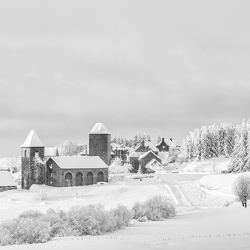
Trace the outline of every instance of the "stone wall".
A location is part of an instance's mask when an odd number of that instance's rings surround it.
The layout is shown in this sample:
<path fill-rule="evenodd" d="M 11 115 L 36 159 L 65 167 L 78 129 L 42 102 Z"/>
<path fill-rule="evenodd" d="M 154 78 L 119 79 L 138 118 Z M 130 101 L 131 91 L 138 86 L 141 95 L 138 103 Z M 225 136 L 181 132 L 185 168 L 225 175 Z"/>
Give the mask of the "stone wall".
<path fill-rule="evenodd" d="M 35 157 L 39 157 L 42 161 L 44 158 L 44 147 L 31 147 L 29 148 L 21 148 L 21 158 L 22 178 L 21 185 L 23 189 L 29 189 L 32 184 L 44 184 L 45 182 L 45 168 L 44 164 L 35 162 Z"/>
<path fill-rule="evenodd" d="M 97 183 L 97 173 L 102 172 L 104 176 L 102 177 L 104 177 L 103 181 L 108 183 L 108 168 L 80 168 L 76 169 L 72 168 L 68 169 L 62 169 L 51 159 L 49 159 L 46 164 L 46 179 L 45 183 L 52 186 L 59 187 L 63 187 L 68 186 L 66 182 L 65 181 L 65 177 L 68 172 L 72 175 L 72 181 L 71 185 L 76 187 L 76 177 L 77 173 L 81 173 L 83 177 L 83 181 L 82 185 L 87 185 L 87 173 L 91 172 L 93 175 L 93 181 L 92 185 Z M 52 172 L 52 179 L 48 178 L 49 177 Z M 52 170 L 50 167 L 51 163 L 52 165 Z"/>
<path fill-rule="evenodd" d="M 6 191 L 9 190 L 17 189 L 17 186 L 0 186 L 0 192 Z"/>
<path fill-rule="evenodd" d="M 89 156 L 98 156 L 108 165 L 110 165 L 111 161 L 111 135 L 109 134 L 89 134 Z"/>
<path fill-rule="evenodd" d="M 97 175 L 100 171 L 101 172 L 104 174 L 104 182 L 108 182 L 108 168 L 93 168 L 87 169 L 83 168 L 85 169 L 62 169 L 62 177 L 63 175 L 62 181 L 62 185 L 60 186 L 66 186 L 65 180 L 65 176 L 67 173 L 71 173 L 72 175 L 72 186 L 76 186 L 76 174 L 78 173 L 82 173 L 83 177 L 83 185 L 87 185 L 87 173 L 91 172 L 93 175 L 93 183 L 91 184 L 96 184 L 97 182 Z"/>

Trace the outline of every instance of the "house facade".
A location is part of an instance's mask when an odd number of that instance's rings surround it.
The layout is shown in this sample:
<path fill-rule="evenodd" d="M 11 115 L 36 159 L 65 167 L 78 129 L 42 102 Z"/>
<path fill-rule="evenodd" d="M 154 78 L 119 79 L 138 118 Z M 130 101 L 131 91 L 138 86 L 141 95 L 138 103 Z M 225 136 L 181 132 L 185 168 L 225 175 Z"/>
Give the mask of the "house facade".
<path fill-rule="evenodd" d="M 140 173 L 144 174 L 149 172 L 148 171 L 147 164 L 151 162 L 153 160 L 155 160 L 161 164 L 162 162 L 161 158 L 156 155 L 152 150 L 149 150 L 149 151 L 140 156 L 139 159 Z"/>
<path fill-rule="evenodd" d="M 50 186 L 61 187 L 77 186 L 90 185 L 95 184 L 99 182 L 108 182 L 108 166 L 103 162 L 99 156 L 95 156 L 91 157 L 89 156 L 72 156 L 74 157 L 66 156 L 61 157 L 50 157 L 46 163 L 45 180 L 45 184 Z"/>

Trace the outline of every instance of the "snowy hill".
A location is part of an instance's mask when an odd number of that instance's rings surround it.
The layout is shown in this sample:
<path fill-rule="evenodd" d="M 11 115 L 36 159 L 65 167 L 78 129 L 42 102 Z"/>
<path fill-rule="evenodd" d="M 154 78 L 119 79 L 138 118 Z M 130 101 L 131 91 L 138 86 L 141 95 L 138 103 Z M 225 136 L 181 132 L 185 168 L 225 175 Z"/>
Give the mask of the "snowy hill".
<path fill-rule="evenodd" d="M 181 172 L 203 173 L 219 173 L 224 170 L 227 170 L 230 162 L 230 158 L 225 158 L 221 157 L 223 158 L 213 158 L 208 160 L 202 161 L 196 161 L 183 165 L 185 167 L 180 166 L 181 170 Z"/>

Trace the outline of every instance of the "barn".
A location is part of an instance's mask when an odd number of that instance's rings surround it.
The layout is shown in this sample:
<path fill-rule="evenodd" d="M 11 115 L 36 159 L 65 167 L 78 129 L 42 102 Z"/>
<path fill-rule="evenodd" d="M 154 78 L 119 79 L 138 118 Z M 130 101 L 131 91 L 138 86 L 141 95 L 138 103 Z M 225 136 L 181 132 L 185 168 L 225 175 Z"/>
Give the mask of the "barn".
<path fill-rule="evenodd" d="M 46 164 L 45 179 L 45 184 L 48 185 L 58 187 L 62 187 L 79 186 L 96 184 L 98 182 L 108 182 L 108 165 L 98 156 L 62 156 L 60 157 L 51 157 L 47 160 Z"/>
<path fill-rule="evenodd" d="M 13 176 L 12 176 L 11 172 L 7 171 L 0 171 L 0 191 L 4 191 L 13 189 L 17 189 L 17 184 L 14 180 Z"/>

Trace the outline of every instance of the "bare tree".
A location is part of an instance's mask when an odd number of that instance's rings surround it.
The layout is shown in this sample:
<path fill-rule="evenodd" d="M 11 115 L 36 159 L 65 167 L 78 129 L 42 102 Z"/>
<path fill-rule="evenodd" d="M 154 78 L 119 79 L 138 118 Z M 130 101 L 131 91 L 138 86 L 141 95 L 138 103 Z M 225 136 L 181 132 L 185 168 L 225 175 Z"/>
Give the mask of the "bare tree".
<path fill-rule="evenodd" d="M 246 174 L 239 176 L 235 181 L 232 186 L 233 192 L 237 199 L 237 200 L 242 202 L 242 206 L 246 208 L 247 206 L 247 200 L 249 200 L 250 198 L 250 176 Z"/>

